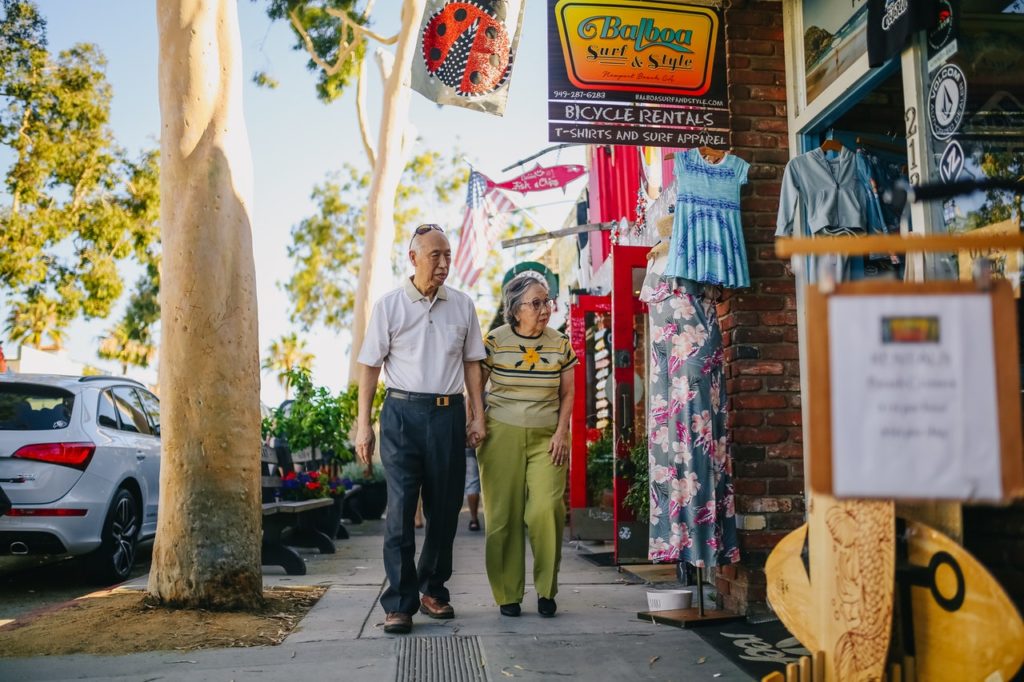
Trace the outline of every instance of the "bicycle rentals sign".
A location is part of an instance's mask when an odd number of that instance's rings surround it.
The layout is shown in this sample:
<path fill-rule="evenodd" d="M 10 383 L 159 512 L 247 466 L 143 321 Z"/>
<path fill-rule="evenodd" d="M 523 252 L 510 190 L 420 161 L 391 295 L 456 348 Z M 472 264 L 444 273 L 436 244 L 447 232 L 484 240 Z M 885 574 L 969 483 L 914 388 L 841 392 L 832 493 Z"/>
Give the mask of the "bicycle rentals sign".
<path fill-rule="evenodd" d="M 603 143 L 663 147 L 726 146 L 729 121 L 722 12 L 717 9 L 652 0 L 549 0 L 549 140 L 556 142 Z"/>

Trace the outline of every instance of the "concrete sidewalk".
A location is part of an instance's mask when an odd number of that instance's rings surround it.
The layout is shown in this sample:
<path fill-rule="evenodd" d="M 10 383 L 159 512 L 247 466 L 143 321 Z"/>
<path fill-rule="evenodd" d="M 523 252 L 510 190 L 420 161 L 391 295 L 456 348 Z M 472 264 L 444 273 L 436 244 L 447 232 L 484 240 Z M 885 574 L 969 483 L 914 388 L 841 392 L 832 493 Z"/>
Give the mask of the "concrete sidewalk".
<path fill-rule="evenodd" d="M 237 648 L 186 652 L 159 652 L 112 657 L 83 655 L 0 660 L 0 680 L 204 680 L 370 681 L 541 680 L 576 678 L 602 681 L 662 680 L 748 680 L 753 679 L 692 632 L 637 620 L 635 613 L 646 608 L 646 586 L 628 574 L 587 562 L 570 542 L 564 547 L 556 618 L 541 618 L 536 611 L 536 595 L 531 588 L 531 567 L 527 566 L 527 590 L 521 618 L 500 617 L 489 590 L 483 566 L 484 533 L 468 531 L 463 517 L 455 547 L 455 574 L 449 585 L 457 618 L 438 622 L 417 614 L 412 635 L 394 636 L 382 632 L 384 615 L 377 600 L 385 580 L 381 552 L 383 521 L 374 521 L 348 527 L 352 538 L 337 541 L 337 554 L 321 555 L 314 550 L 301 550 L 309 568 L 306 576 L 291 577 L 265 566 L 265 585 L 327 585 L 330 589 L 281 646 Z M 145 575 L 132 583 L 145 586 Z"/>

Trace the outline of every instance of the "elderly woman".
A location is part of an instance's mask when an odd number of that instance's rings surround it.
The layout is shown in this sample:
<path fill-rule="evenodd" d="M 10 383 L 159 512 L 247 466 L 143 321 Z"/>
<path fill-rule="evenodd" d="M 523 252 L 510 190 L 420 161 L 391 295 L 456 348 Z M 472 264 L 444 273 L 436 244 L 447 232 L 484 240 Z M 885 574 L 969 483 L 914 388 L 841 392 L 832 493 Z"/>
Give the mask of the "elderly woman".
<path fill-rule="evenodd" d="M 490 332 L 485 339 L 484 380 L 490 379 L 486 416 L 487 434 L 478 451 L 486 523 L 485 564 L 492 592 L 503 616 L 519 616 L 525 588 L 524 526 L 528 531 L 534 562 L 534 584 L 538 597 L 538 612 L 545 617 L 555 616 L 558 573 L 565 516 L 564 495 L 569 448 L 569 422 L 573 397 L 573 367 L 577 360 L 566 336 L 548 327 L 552 304 L 546 283 L 526 273 L 510 281 L 502 293 L 506 324 Z"/>

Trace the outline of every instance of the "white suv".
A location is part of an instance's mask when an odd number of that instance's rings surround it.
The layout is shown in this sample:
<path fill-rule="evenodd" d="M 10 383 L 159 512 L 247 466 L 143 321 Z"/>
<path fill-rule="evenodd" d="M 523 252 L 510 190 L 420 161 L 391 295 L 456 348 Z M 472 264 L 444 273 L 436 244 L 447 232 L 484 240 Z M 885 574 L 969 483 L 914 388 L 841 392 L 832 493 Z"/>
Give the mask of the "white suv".
<path fill-rule="evenodd" d="M 14 506 L 0 521 L 0 555 L 88 555 L 87 565 L 95 580 L 109 584 L 127 579 L 134 563 L 137 541 L 154 536 L 156 528 L 160 470 L 159 407 L 158 398 L 131 379 L 95 376 L 79 377 L 24 374 L 0 375 L 0 484 Z"/>

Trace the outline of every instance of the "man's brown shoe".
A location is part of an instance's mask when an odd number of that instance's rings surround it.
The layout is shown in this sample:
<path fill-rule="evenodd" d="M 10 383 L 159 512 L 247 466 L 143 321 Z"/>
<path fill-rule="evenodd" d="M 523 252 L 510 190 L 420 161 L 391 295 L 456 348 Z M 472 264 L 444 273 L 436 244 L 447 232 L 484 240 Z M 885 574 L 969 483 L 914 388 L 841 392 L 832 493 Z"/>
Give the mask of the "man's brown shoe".
<path fill-rule="evenodd" d="M 401 612 L 393 612 L 387 614 L 383 628 L 385 633 L 396 634 L 406 634 L 410 632 L 412 628 L 412 617 L 408 614 Z"/>
<path fill-rule="evenodd" d="M 453 608 L 449 603 L 441 601 L 429 595 L 423 595 L 421 602 L 420 612 L 432 618 L 439 619 L 449 619 L 454 618 L 455 613 Z"/>

